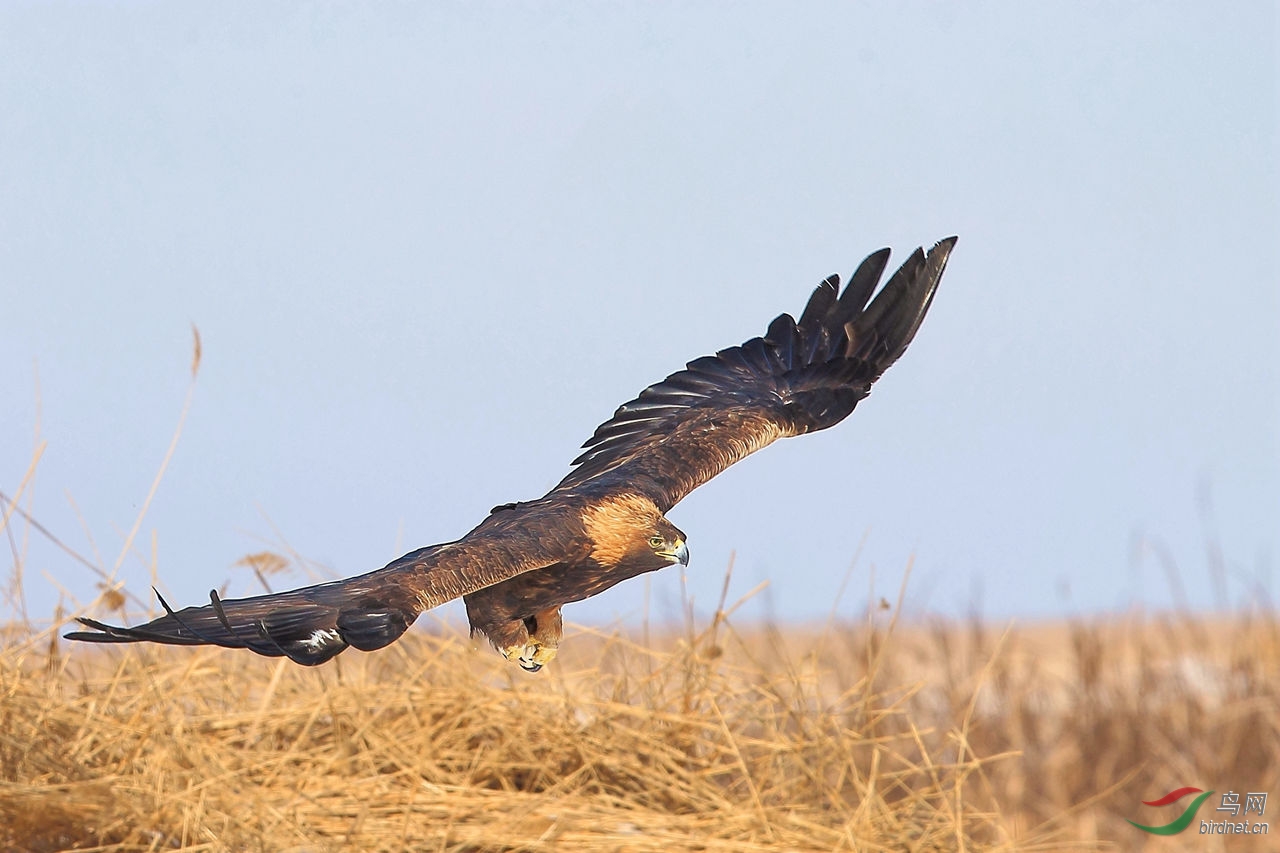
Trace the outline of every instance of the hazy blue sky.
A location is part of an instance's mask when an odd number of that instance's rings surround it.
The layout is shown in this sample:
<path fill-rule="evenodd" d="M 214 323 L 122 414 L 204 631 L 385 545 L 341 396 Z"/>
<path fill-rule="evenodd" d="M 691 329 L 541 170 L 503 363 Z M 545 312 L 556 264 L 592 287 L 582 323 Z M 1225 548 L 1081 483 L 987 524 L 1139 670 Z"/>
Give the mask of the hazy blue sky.
<path fill-rule="evenodd" d="M 562 477 L 578 446 L 617 405 L 689 360 L 760 333 L 778 312 L 798 312 L 816 282 L 886 244 L 902 256 L 951 233 L 961 238 L 933 309 L 911 349 L 844 425 L 755 455 L 696 492 L 670 514 L 691 537 L 690 588 L 709 608 L 736 550 L 735 594 L 771 579 L 753 613 L 797 619 L 824 615 L 865 538 L 841 612 L 858 614 L 874 567 L 876 593 L 892 597 L 913 554 L 912 610 L 1035 616 L 1171 603 L 1161 552 L 1176 562 L 1193 605 L 1235 604 L 1280 593 L 1280 314 L 1276 4 L 944 4 L 35 4 L 0 6 L 0 490 L 16 492 L 38 434 L 49 445 L 22 505 L 76 549 L 114 564 L 172 434 L 187 386 L 192 322 L 204 337 L 204 360 L 186 430 L 121 577 L 146 600 L 152 544 L 163 589 L 185 605 L 230 578 L 233 595 L 258 591 L 236 559 L 286 542 L 330 576 L 365 572 L 414 547 L 459 537 L 497 503 L 538 496 Z M 28 592 L 37 615 L 49 614 L 58 586 L 90 597 L 94 576 L 14 521 L 10 541 L 28 552 Z M 598 624 L 642 615 L 646 584 L 640 580 L 569 610 L 570 620 Z M 681 578 L 670 570 L 651 585 L 656 616 L 674 615 Z M 1207 545 L 1220 542 L 1226 585 L 1216 590 Z"/>

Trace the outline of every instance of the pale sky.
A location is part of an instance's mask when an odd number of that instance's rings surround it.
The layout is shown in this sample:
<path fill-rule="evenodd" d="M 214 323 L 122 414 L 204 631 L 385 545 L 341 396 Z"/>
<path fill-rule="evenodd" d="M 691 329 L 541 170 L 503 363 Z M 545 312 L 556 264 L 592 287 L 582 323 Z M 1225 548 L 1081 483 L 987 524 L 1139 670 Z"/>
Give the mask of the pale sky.
<path fill-rule="evenodd" d="M 859 617 L 869 592 L 894 599 L 904 568 L 914 559 L 907 612 L 1033 617 L 1171 606 L 1170 562 L 1195 609 L 1274 601 L 1280 584 L 1280 324 L 1276 4 L 474 4 L 38 4 L 0 5 L 0 491 L 16 493 L 38 438 L 48 444 L 22 506 L 76 550 L 113 566 L 169 444 L 187 387 L 192 323 L 203 336 L 204 356 L 184 434 L 119 577 L 148 602 L 151 558 L 171 604 L 194 604 L 228 581 L 232 596 L 261 591 L 237 559 L 287 542 L 324 579 L 372 570 L 409 549 L 462 536 L 496 503 L 537 497 L 564 476 L 577 448 L 619 404 L 692 359 L 762 333 L 775 314 L 799 312 L 814 284 L 884 245 L 905 254 L 953 233 L 961 237 L 933 307 L 912 347 L 843 425 L 756 454 L 697 491 L 669 515 L 690 537 L 689 591 L 702 612 L 714 605 L 730 555 L 737 553 L 731 598 L 770 581 L 741 618 Z M 673 569 L 567 609 L 568 620 L 603 627 L 644 617 L 677 618 L 682 578 Z M 48 616 L 61 587 L 86 600 L 97 578 L 15 519 L 9 541 L 24 551 L 32 615 Z M 277 589 L 308 581 L 301 570 L 274 581 Z"/>

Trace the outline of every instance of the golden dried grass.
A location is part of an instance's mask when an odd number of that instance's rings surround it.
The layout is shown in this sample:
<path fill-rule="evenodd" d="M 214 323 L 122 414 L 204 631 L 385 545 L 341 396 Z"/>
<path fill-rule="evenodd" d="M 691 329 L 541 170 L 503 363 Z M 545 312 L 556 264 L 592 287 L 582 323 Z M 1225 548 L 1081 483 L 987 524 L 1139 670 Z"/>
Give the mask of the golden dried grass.
<path fill-rule="evenodd" d="M 667 633 L 651 647 L 578 630 L 557 662 L 536 676 L 521 672 L 486 649 L 476 652 L 460 631 L 417 632 L 380 654 L 349 653 L 316 670 L 219 649 L 65 647 L 49 631 L 10 634 L 0 665 L 0 850 L 371 850 L 608 850 L 665 851 L 1136 849 L 1147 840 L 1123 820 L 1151 818 L 1138 803 L 1185 784 L 1265 791 L 1280 775 L 1280 638 L 1274 618 L 1255 616 L 1216 620 L 1134 618 L 1093 625 L 1032 626 L 991 636 L 982 624 L 898 627 L 885 623 L 739 633 L 719 617 L 701 632 Z M 1161 841 L 1161 849 L 1267 849 L 1264 839 L 1210 838 L 1192 833 Z"/>
<path fill-rule="evenodd" d="M 18 849 L 359 850 L 647 850 L 950 849 L 1001 837 L 992 816 L 966 803 L 963 788 L 980 762 L 934 757 L 931 734 L 917 731 L 902 714 L 909 691 L 873 692 L 868 684 L 827 697 L 814 678 L 792 669 L 729 660 L 711 631 L 664 651 L 640 648 L 619 638 L 576 637 L 567 663 L 532 677 L 488 653 L 476 654 L 458 634 L 417 635 L 378 655 L 349 654 L 316 671 L 217 650 L 57 648 L 24 641 L 0 657 L 0 757 L 3 761 L 0 844 Z"/>

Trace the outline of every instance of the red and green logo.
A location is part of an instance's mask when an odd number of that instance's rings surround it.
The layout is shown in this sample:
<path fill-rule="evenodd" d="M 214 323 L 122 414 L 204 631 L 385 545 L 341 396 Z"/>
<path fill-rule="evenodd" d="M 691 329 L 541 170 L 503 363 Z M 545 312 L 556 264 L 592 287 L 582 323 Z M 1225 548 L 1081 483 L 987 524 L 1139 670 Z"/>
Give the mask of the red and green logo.
<path fill-rule="evenodd" d="M 1147 833 L 1166 836 L 1180 833 L 1186 829 L 1194 819 L 1197 811 L 1204 801 L 1211 795 L 1213 791 L 1203 792 L 1201 788 L 1183 787 L 1172 791 L 1158 799 L 1150 801 L 1143 801 L 1143 805 L 1158 807 L 1173 803 L 1190 794 L 1199 794 L 1179 817 L 1170 823 L 1159 826 L 1147 826 L 1128 820 L 1131 825 Z"/>

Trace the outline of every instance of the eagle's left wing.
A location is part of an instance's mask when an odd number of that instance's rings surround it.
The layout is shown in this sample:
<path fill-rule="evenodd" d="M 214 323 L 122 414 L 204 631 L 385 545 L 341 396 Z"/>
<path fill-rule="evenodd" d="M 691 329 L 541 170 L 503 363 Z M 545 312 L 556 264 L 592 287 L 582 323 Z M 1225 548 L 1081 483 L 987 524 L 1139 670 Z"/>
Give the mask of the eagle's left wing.
<path fill-rule="evenodd" d="M 779 438 L 807 433 L 834 425 L 849 414 L 883 372 L 904 352 L 927 312 L 956 237 L 941 240 L 927 253 L 918 248 L 871 301 L 871 296 L 888 261 L 888 248 L 866 258 L 841 293 L 838 275 L 826 279 L 815 291 L 798 321 L 784 313 L 771 323 L 765 336 L 694 361 L 619 408 L 610 420 L 598 427 L 571 471 L 553 491 L 597 494 L 634 490 L 651 498 L 663 512 L 730 465 Z"/>
<path fill-rule="evenodd" d="M 211 591 L 211 603 L 175 611 L 161 598 L 166 614 L 145 624 L 130 627 L 114 626 L 81 616 L 78 621 L 91 630 L 67 633 L 67 639 L 104 643 L 151 642 L 176 645 L 216 645 L 231 648 L 245 648 L 265 656 L 285 656 L 301 665 L 321 664 L 349 647 L 370 651 L 388 645 L 400 637 L 421 612 L 524 573 L 549 566 L 564 557 L 563 544 L 556 538 L 563 525 L 554 514 L 527 519 L 515 514 L 491 515 L 461 541 L 423 548 L 400 557 L 383 568 L 359 576 L 284 592 L 239 599 L 221 599 Z"/>

